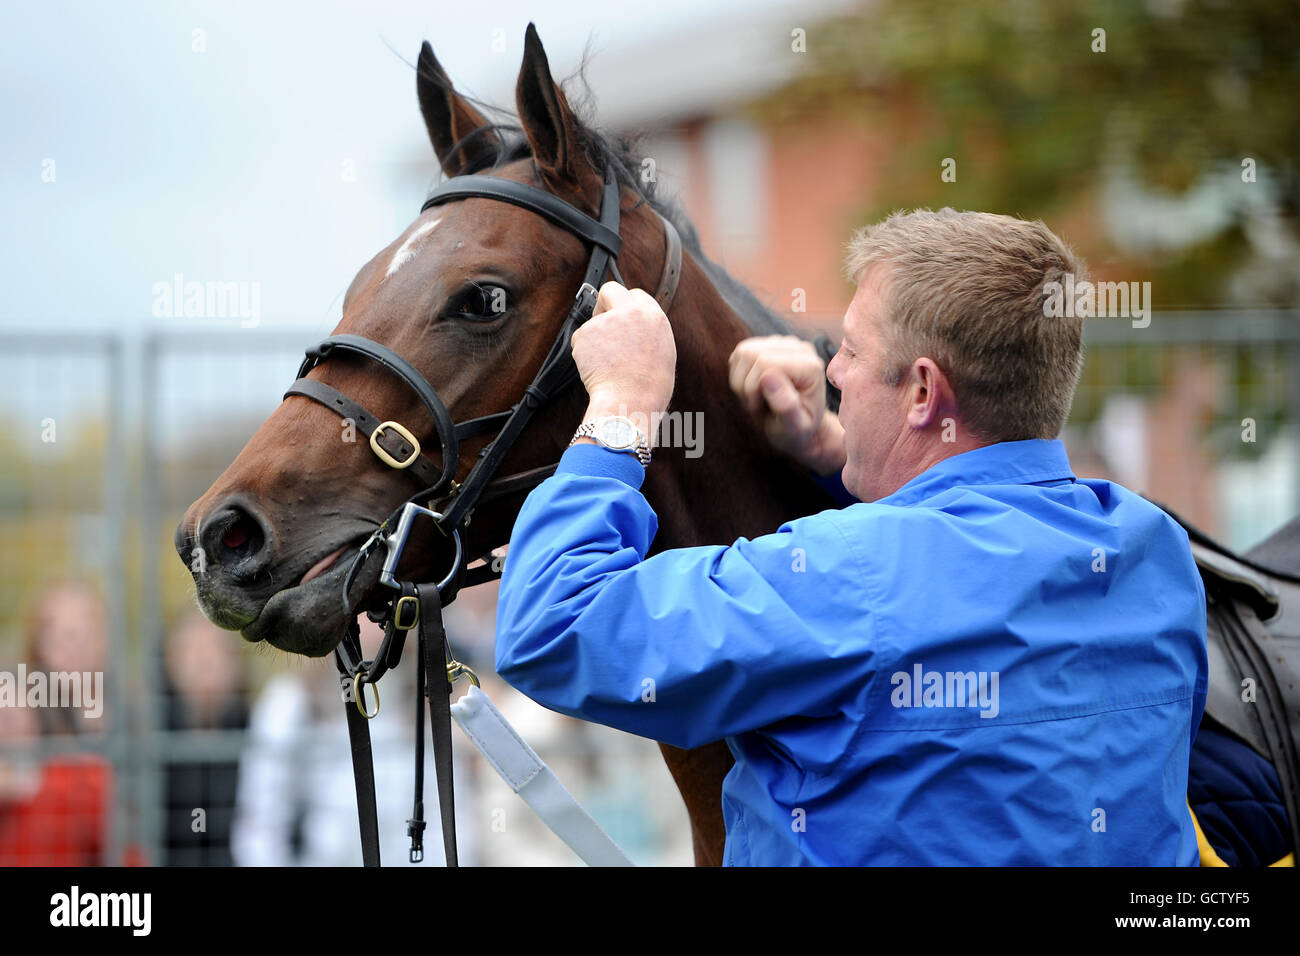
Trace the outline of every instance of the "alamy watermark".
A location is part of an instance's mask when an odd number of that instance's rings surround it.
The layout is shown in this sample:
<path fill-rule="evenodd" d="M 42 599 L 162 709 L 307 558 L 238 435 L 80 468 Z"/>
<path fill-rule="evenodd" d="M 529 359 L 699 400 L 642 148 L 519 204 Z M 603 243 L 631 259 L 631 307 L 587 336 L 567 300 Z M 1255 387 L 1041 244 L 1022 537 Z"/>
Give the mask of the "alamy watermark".
<path fill-rule="evenodd" d="M 184 275 L 177 272 L 171 282 L 160 281 L 152 285 L 152 315 L 157 318 L 239 318 L 243 328 L 252 328 L 260 324 L 260 281 L 186 281 Z"/>
<path fill-rule="evenodd" d="M 700 458 L 703 452 L 704 412 L 686 412 L 678 411 L 656 412 L 649 415 L 643 412 L 631 411 L 620 405 L 617 415 L 628 419 L 647 439 L 656 448 L 684 448 L 685 458 Z"/>
<path fill-rule="evenodd" d="M 925 707 L 969 708 L 978 706 L 981 718 L 993 718 L 999 714 L 999 672 L 950 672 L 924 671 L 922 663 L 915 663 L 911 672 L 899 671 L 891 675 L 891 684 L 895 687 L 891 694 L 891 704 L 896 708 Z"/>
<path fill-rule="evenodd" d="M 79 885 L 72 885 L 68 893 L 56 893 L 51 896 L 49 922 L 52 927 L 66 928 L 85 927 L 118 927 L 131 929 L 134 936 L 149 936 L 151 931 L 152 894 L 148 892 L 81 892 Z"/>
<path fill-rule="evenodd" d="M 28 672 L 25 664 L 20 664 L 16 672 L 0 671 L 0 707 L 25 708 L 81 708 L 86 719 L 96 719 L 103 715 L 103 672 Z"/>
<path fill-rule="evenodd" d="M 1063 282 L 1051 281 L 1044 284 L 1044 317 L 1113 318 L 1131 318 L 1133 328 L 1147 328 L 1151 320 L 1151 282 L 1105 282 L 1077 281 L 1073 273 L 1066 273 Z"/>

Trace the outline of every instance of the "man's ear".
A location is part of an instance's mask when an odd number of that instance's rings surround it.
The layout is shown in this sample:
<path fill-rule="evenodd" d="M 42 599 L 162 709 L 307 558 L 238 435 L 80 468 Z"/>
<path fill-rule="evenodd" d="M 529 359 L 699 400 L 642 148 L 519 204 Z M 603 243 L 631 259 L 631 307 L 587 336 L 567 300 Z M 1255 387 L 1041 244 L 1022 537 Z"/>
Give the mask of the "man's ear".
<path fill-rule="evenodd" d="M 916 430 L 924 430 L 939 420 L 942 414 L 952 414 L 955 410 L 955 396 L 946 375 L 933 359 L 923 356 L 914 361 L 904 377 L 907 391 L 907 423 Z"/>

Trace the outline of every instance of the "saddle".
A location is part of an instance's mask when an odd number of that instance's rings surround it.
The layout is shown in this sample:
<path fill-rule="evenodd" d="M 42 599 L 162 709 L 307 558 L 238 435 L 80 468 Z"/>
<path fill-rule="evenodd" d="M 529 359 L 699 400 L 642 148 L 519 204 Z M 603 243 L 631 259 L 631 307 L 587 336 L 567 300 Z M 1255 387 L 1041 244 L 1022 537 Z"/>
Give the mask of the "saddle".
<path fill-rule="evenodd" d="M 1204 717 L 1272 763 L 1278 775 L 1287 812 L 1292 847 L 1300 847 L 1300 693 L 1300 516 L 1242 556 L 1234 553 L 1160 504 L 1186 531 L 1206 590 L 1209 681 Z"/>

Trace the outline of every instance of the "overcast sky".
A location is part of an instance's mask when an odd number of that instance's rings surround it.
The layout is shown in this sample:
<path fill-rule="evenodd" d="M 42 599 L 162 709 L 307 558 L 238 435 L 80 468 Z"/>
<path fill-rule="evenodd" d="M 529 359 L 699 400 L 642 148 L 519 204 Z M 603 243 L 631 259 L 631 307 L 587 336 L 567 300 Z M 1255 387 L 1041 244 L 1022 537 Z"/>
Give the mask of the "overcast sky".
<path fill-rule="evenodd" d="M 451 2 L 204 0 L 42 0 L 7 4 L 0 38 L 0 290 L 0 403 L 33 453 L 56 456 L 73 446 L 42 444 L 40 422 L 57 418 L 67 434 L 104 414 L 107 378 L 101 362 L 71 355 L 76 338 L 33 345 L 29 332 L 95 329 L 125 334 L 124 408 L 131 423 L 142 420 L 145 381 L 155 382 L 160 444 L 203 440 L 214 415 L 256 421 L 275 408 L 306 346 L 329 333 L 340 318 L 342 294 L 359 268 L 407 227 L 435 178 L 435 163 L 418 110 L 412 66 L 426 38 L 459 88 L 511 109 L 526 25 L 535 21 L 557 79 L 571 74 L 588 44 L 596 64 L 617 69 L 620 52 L 664 41 L 664 57 L 683 56 L 683 34 L 716 36 L 718 48 L 692 46 L 680 68 L 694 80 L 723 74 L 738 27 L 783 10 L 796 20 L 847 0 L 662 0 L 641 4 L 599 0 Z M 173 302 L 171 314 L 156 315 L 160 286 L 174 287 L 179 283 L 236 283 L 259 318 L 194 318 Z M 142 364 L 141 336 L 151 330 L 187 334 L 205 329 L 228 334 L 217 347 L 182 344 L 152 370 Z"/>
<path fill-rule="evenodd" d="M 790 5 L 769 0 L 660 0 L 647 4 L 578 0 L 546 4 L 515 2 L 134 2 L 47 2 L 7 5 L 0 41 L 0 110 L 5 146 L 0 158 L 0 202 L 6 224 L 0 235 L 0 319 L 8 329 L 73 325 L 133 327 L 151 323 L 156 282 L 187 281 L 259 282 L 261 323 L 307 322 L 325 332 L 337 319 L 341 294 L 359 267 L 413 219 L 435 168 L 417 108 L 411 63 L 426 37 L 458 85 L 508 106 L 528 21 L 535 21 L 557 76 L 569 73 L 588 40 L 600 57 L 707 23 L 724 43 L 727 18 L 753 16 L 757 9 Z"/>

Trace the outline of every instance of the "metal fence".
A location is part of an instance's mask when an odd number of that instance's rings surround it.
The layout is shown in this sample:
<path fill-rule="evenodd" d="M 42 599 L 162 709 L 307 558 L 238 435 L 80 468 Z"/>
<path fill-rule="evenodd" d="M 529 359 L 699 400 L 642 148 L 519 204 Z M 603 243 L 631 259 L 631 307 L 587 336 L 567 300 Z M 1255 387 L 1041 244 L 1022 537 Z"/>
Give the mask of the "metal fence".
<path fill-rule="evenodd" d="M 161 332 L 140 337 L 0 334 L 0 365 L 9 430 L 0 487 L 2 669 L 26 660 L 34 627 L 27 619 L 49 581 L 65 578 L 88 580 L 103 597 L 105 715 L 93 734 L 0 734 L 0 785 L 77 754 L 89 754 L 109 765 L 116 790 L 101 804 L 103 863 L 358 862 L 346 737 L 341 717 L 314 717 L 314 693 L 334 679 L 303 660 L 244 648 L 232 634 L 212 638 L 237 659 L 244 723 L 222 729 L 219 720 L 183 725 L 168 694 L 171 645 L 193 609 L 192 586 L 171 547 L 171 533 L 183 511 L 231 460 L 291 380 L 309 332 L 244 331 L 200 336 Z M 1080 474 L 1086 466 L 1121 479 L 1142 461 L 1150 495 L 1197 519 L 1236 546 L 1247 545 L 1300 511 L 1300 313 L 1256 310 L 1156 314 L 1146 329 L 1118 321 L 1088 323 L 1088 359 L 1066 440 Z M 653 743 L 547 714 L 501 685 L 498 693 L 532 743 L 638 862 L 687 863 L 691 859 L 685 813 Z M 565 863 L 576 860 L 470 757 L 468 744 L 460 747 L 463 825 L 470 863 Z M 376 732 L 377 763 L 390 768 L 392 830 L 404 832 L 411 746 L 404 707 L 388 701 L 394 725 Z M 457 626 L 491 634 L 490 600 Z M 229 827 L 241 832 L 236 852 L 201 835 Z M 0 808 L 0 858 L 13 837 Z M 232 824 L 239 814 L 262 816 L 255 827 Z M 295 713 L 311 726 L 284 724 Z"/>
<path fill-rule="evenodd" d="M 126 539 L 129 505 L 125 472 L 124 345 L 117 337 L 105 335 L 60 336 L 33 334 L 0 337 L 0 375 L 5 383 L 5 421 L 10 425 L 3 472 L 3 510 L 0 514 L 5 560 L 0 582 L 6 614 L 5 670 L 22 660 L 24 639 L 18 636 L 29 594 L 45 582 L 67 576 L 90 576 L 97 581 L 103 597 L 102 615 L 107 661 L 126 661 L 128 580 L 119 545 Z M 102 732 L 79 740 L 5 733 L 3 752 L 10 781 L 20 777 L 15 768 L 75 752 L 93 754 L 122 771 L 132 760 L 129 729 L 120 710 L 108 710 Z M 105 861 L 120 861 L 129 838 L 127 818 L 118 801 L 100 803 Z M 93 474 L 69 474 L 77 447 L 97 444 L 104 448 L 103 468 Z M 104 669 L 105 695 L 118 701 L 127 696 L 126 667 L 109 666 Z M 75 429 L 90 407 L 98 410 L 99 436 Z M 96 524 L 100 533 L 86 532 Z M 49 480 L 51 471 L 61 480 Z"/>
<path fill-rule="evenodd" d="M 171 544 L 172 532 L 185 509 L 235 456 L 290 383 L 311 333 L 246 331 L 205 335 L 164 333 L 122 338 L 0 336 L 6 360 L 15 364 L 7 418 L 21 434 L 50 416 L 59 422 L 58 447 L 78 450 L 55 460 L 30 440 L 23 455 L 9 458 L 0 479 L 0 527 L 10 530 L 4 553 L 12 555 L 53 515 L 73 530 L 41 536 L 41 548 L 23 562 L 6 563 L 0 584 L 7 598 L 0 616 L 0 669 L 26 656 L 26 618 L 53 576 L 83 582 L 106 597 L 111 635 L 104 668 L 111 705 L 90 732 L 13 739 L 0 722 L 0 858 L 7 862 L 85 862 L 208 865 L 226 863 L 359 864 L 349 751 L 333 665 L 243 645 L 236 636 L 208 627 L 209 645 L 238 660 L 244 721 L 228 727 L 178 724 L 168 650 L 194 615 L 193 587 Z M 689 863 L 691 856 L 686 816 L 655 744 L 548 713 L 485 673 L 493 696 L 602 824 L 639 863 Z M 91 860 L 25 860 L 5 855 L 4 783 L 7 768 L 60 767 L 91 755 L 111 767 L 112 797 L 103 801 L 103 832 L 111 835 Z M 463 863 L 571 865 L 578 861 L 486 767 L 457 730 L 457 805 Z M 402 863 L 413 782 L 413 742 L 402 695 L 413 681 L 408 660 L 384 681 L 384 710 L 372 724 L 385 864 Z M 491 627 L 490 617 L 475 622 L 464 597 L 448 610 L 449 635 Z M 100 371 L 57 371 L 70 355 L 84 354 Z M 67 392 L 68 414 L 45 415 L 45 405 Z M 440 862 L 440 840 L 427 841 L 427 866 Z M 71 812 L 62 829 L 84 828 L 85 820 Z M 85 535 L 86 514 L 104 525 L 94 535 Z M 426 815 L 437 820 L 432 795 L 426 791 Z"/>

